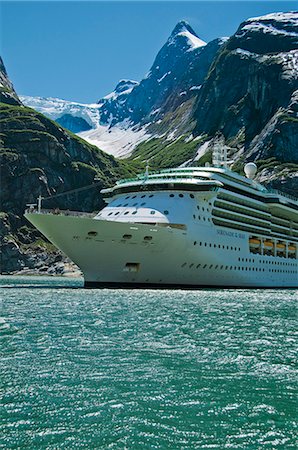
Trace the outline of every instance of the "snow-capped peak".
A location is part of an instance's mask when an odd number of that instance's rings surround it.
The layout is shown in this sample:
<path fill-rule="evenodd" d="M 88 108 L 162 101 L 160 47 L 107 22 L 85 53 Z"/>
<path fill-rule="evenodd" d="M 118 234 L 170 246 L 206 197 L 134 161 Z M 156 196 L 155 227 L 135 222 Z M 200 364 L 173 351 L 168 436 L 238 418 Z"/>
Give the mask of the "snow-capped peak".
<path fill-rule="evenodd" d="M 205 42 L 199 38 L 192 28 L 186 21 L 182 20 L 176 25 L 168 41 L 169 45 L 174 45 L 177 41 L 177 39 L 182 39 L 180 38 L 186 39 L 187 44 L 189 47 L 189 51 L 202 47 L 206 45 L 206 42 Z"/>
<path fill-rule="evenodd" d="M 108 100 L 114 100 L 118 97 L 120 96 L 127 95 L 133 90 L 133 88 L 140 84 L 139 83 L 139 82 L 132 80 L 127 79 L 123 79 L 118 82 L 118 83 L 115 88 L 112 92 L 101 99 L 98 103 L 100 103 L 104 102 Z"/>

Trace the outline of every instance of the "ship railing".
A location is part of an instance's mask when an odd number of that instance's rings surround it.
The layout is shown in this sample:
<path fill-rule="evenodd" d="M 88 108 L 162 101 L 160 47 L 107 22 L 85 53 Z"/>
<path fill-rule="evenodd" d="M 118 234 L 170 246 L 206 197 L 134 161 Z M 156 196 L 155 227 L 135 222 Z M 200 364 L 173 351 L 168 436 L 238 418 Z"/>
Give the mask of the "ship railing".
<path fill-rule="evenodd" d="M 267 192 L 272 194 L 276 194 L 287 198 L 296 202 L 298 202 L 298 198 L 290 194 L 280 190 L 276 189 L 267 189 Z"/>
<path fill-rule="evenodd" d="M 45 209 L 43 208 L 39 210 L 36 208 L 31 206 L 25 210 L 26 214 L 31 213 L 40 214 L 61 215 L 65 216 L 84 217 L 94 218 L 95 217 L 97 213 L 96 212 L 92 213 L 68 210 L 62 210 L 58 208 L 52 209 Z"/>

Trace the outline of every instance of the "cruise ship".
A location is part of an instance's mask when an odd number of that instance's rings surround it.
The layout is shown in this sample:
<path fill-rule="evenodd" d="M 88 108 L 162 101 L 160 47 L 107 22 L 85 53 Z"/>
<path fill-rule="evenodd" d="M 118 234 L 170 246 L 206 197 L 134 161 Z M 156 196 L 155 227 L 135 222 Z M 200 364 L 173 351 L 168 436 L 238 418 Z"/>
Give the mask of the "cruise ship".
<path fill-rule="evenodd" d="M 101 190 L 107 205 L 96 214 L 41 209 L 41 198 L 37 209 L 31 205 L 24 215 L 43 235 L 76 263 L 84 273 L 85 287 L 114 288 L 190 288 L 213 287 L 253 288 L 298 287 L 298 203 L 296 199 L 276 191 L 270 191 L 254 180 L 256 166 L 249 162 L 245 167 L 246 176 L 242 176 L 230 170 L 227 166 L 193 167 L 183 167 L 151 172 L 147 168 L 145 173 L 134 178 L 121 180 L 113 187 Z"/>

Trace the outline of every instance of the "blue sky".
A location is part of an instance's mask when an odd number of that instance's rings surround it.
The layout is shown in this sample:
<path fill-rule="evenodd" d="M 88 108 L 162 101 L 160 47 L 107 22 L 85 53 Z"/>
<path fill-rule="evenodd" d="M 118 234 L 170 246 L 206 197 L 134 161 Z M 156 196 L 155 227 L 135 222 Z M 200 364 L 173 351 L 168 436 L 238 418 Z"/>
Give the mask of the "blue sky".
<path fill-rule="evenodd" d="M 83 102 L 94 102 L 111 91 L 120 78 L 140 80 L 149 69 L 157 53 L 168 37 L 177 22 L 182 19 L 187 20 L 202 40 L 208 41 L 221 36 L 228 36 L 234 33 L 241 21 L 247 18 L 277 11 L 288 11 L 297 9 L 297 1 L 217 1 L 140 1 L 110 1 L 104 2 L 99 1 L 63 2 L 54 1 L 48 2 L 11 2 L 1 2 L 1 53 L 9 75 L 19 95 L 48 96 Z"/>

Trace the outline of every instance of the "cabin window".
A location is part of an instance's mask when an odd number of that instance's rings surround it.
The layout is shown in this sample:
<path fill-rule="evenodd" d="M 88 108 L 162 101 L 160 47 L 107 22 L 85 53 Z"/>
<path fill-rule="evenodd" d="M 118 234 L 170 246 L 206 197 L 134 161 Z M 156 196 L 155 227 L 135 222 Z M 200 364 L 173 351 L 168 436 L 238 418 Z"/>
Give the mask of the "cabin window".
<path fill-rule="evenodd" d="M 126 263 L 126 264 L 123 270 L 123 271 L 130 272 L 138 272 L 140 268 L 140 263 L 130 262 Z"/>
<path fill-rule="evenodd" d="M 88 236 L 94 237 L 97 236 L 98 233 L 95 231 L 89 231 L 88 234 Z"/>

